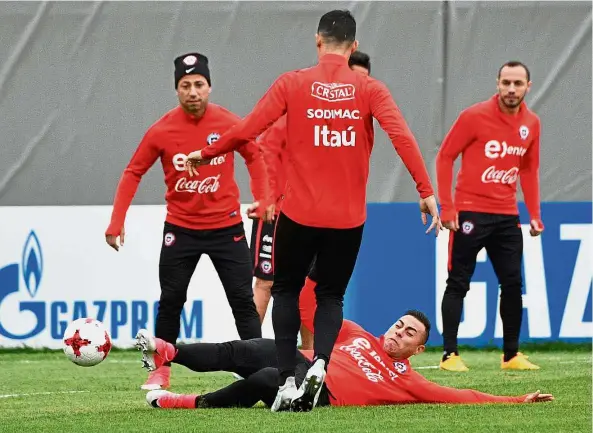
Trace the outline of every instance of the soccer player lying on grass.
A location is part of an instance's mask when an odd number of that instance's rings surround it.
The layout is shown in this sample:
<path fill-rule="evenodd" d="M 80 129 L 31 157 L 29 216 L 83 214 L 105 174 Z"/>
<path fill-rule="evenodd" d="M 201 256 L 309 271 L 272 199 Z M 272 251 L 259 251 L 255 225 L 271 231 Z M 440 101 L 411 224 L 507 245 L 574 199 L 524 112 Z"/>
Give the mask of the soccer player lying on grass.
<path fill-rule="evenodd" d="M 536 392 L 519 396 L 499 396 L 468 389 L 458 389 L 442 386 L 429 381 L 411 368 L 409 358 L 424 351 L 430 330 L 430 322 L 423 313 L 411 310 L 399 319 L 384 335 L 377 338 L 355 323 L 348 320 L 344 320 L 335 346 L 325 382 L 314 398 L 317 406 L 364 406 L 418 403 L 523 403 L 553 401 L 553 395 Z M 176 363 L 198 372 L 224 371 L 233 372 L 245 378 L 237 381 L 217 391 L 201 395 L 181 395 L 162 390 L 149 391 L 146 397 L 148 403 L 155 408 L 206 408 L 251 407 L 260 401 L 271 407 L 276 396 L 278 375 L 275 344 L 273 339 L 257 339 L 232 341 L 223 343 L 201 343 L 182 345 L 175 345 L 154 337 L 147 330 L 141 330 L 136 337 L 138 346 L 143 352 L 143 363 L 148 370 L 154 370 L 167 361 Z M 302 323 L 312 331 L 316 304 L 314 291 L 315 282 L 307 279 L 299 301 Z M 296 381 L 299 386 L 311 364 L 313 350 L 297 351 Z"/>

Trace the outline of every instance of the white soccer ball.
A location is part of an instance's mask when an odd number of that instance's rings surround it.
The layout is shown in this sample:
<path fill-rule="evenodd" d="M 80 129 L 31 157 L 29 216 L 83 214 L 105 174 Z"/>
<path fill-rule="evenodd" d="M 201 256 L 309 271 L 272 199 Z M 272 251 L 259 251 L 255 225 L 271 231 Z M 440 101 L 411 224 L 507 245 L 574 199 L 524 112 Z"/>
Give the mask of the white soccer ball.
<path fill-rule="evenodd" d="M 100 363 L 107 357 L 112 346 L 110 336 L 102 322 L 91 318 L 81 318 L 71 322 L 65 331 L 63 338 L 64 352 L 69 359 L 74 363 L 78 365 L 87 367 L 96 365 Z"/>

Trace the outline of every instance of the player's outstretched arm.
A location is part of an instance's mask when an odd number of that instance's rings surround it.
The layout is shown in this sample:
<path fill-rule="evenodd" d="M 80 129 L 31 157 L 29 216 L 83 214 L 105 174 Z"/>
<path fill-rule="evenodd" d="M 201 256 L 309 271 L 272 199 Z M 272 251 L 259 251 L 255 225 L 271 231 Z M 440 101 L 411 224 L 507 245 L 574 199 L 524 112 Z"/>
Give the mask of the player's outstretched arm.
<path fill-rule="evenodd" d="M 268 174 L 264 160 L 263 154 L 256 142 L 252 141 L 241 146 L 237 149 L 244 159 L 249 172 L 251 181 L 250 184 L 254 202 L 252 206 L 254 208 L 250 216 L 252 218 L 261 218 L 266 222 L 272 222 L 273 212 L 265 212 L 272 200 L 270 191 Z"/>
<path fill-rule="evenodd" d="M 536 133 L 531 145 L 522 159 L 520 170 L 520 180 L 525 202 L 530 218 L 530 232 L 531 236 L 538 236 L 544 231 L 544 225 L 541 219 L 540 200 L 540 186 L 539 177 L 540 155 L 540 125 L 538 121 Z"/>
<path fill-rule="evenodd" d="M 221 136 L 217 142 L 199 151 L 196 151 L 189 154 L 186 166 L 191 176 L 195 166 L 199 165 L 212 158 L 235 150 L 240 146 L 249 141 L 255 140 L 257 136 L 267 129 L 285 113 L 287 109 L 287 96 L 291 78 L 291 73 L 285 73 L 279 77 L 257 103 L 252 111 L 244 119 Z"/>
<path fill-rule="evenodd" d="M 119 247 L 124 245 L 125 237 L 125 230 L 124 225 L 127 212 L 136 192 L 142 177 L 150 168 L 158 158 L 160 154 L 160 149 L 154 139 L 154 132 L 150 129 L 145 135 L 139 145 L 127 166 L 124 170 L 119 182 L 116 190 L 110 223 L 105 233 L 106 240 L 107 244 L 117 251 L 119 251 Z"/>
<path fill-rule="evenodd" d="M 455 208 L 452 194 L 453 172 L 454 162 L 471 141 L 472 137 L 470 120 L 465 112 L 462 112 L 450 129 L 439 149 L 436 159 L 436 168 L 438 195 L 441 205 L 441 216 L 445 228 L 453 231 L 457 231 L 459 227 L 457 216 L 457 212 Z"/>
<path fill-rule="evenodd" d="M 539 390 L 534 393 L 517 396 L 503 396 L 490 394 L 471 389 L 458 389 L 437 384 L 428 380 L 413 370 L 410 375 L 404 380 L 400 382 L 401 386 L 406 388 L 412 399 L 419 403 L 472 404 L 499 403 L 524 403 L 552 401 L 555 398 L 550 394 L 540 394 Z"/>
<path fill-rule="evenodd" d="M 420 197 L 420 206 L 422 222 L 425 226 L 427 222 L 426 215 L 432 215 L 432 222 L 426 233 L 434 229 L 437 236 L 442 228 L 437 205 L 430 179 L 423 157 L 415 138 L 408 126 L 399 108 L 395 102 L 386 86 L 378 80 L 371 80 L 369 84 L 370 88 L 370 105 L 372 115 L 376 118 L 382 128 L 388 135 L 395 149 L 416 183 L 416 187 Z"/>
<path fill-rule="evenodd" d="M 547 402 L 555 400 L 552 394 L 541 394 L 539 389 L 535 392 L 527 395 L 523 401 L 525 403 Z"/>

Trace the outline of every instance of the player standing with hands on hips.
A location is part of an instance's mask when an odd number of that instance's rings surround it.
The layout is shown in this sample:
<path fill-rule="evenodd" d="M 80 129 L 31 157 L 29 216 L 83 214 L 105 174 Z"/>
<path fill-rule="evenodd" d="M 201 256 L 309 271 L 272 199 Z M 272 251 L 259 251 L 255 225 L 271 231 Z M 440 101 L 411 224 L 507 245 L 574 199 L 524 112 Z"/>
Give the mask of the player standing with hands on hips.
<path fill-rule="evenodd" d="M 349 57 L 357 48 L 355 19 L 348 10 L 334 10 L 321 17 L 315 38 L 319 62 L 316 66 L 282 74 L 254 107 L 253 111 L 212 146 L 189 155 L 187 165 L 190 173 L 201 164 L 258 136 L 283 115 L 287 114 L 287 140 L 284 150 L 287 162 L 285 196 L 277 222 L 274 257 L 275 272 L 272 293 L 274 300 L 272 315 L 280 374 L 279 391 L 271 410 L 310 411 L 317 402 L 343 318 L 343 298 L 358 256 L 366 214 L 366 192 L 372 146 L 373 118 L 377 119 L 412 176 L 421 199 L 421 210 L 432 215 L 433 220 L 429 230 L 441 228 L 436 202 L 428 173 L 417 143 L 386 86 L 378 80 L 352 71 L 348 64 Z M 295 359 L 300 321 L 298 300 L 310 265 L 315 256 L 316 260 L 317 283 L 316 290 L 317 308 L 314 321 L 314 362 L 303 378 L 295 376 Z"/>
<path fill-rule="evenodd" d="M 167 210 L 159 266 L 161 294 L 156 319 L 156 336 L 173 344 L 179 336 L 181 312 L 186 301 L 188 286 L 202 253 L 209 256 L 220 278 L 233 313 L 240 339 L 261 338 L 261 326 L 253 299 L 251 257 L 240 212 L 239 190 L 234 177 L 234 154 L 225 152 L 200 168 L 198 175 L 190 178 L 185 170 L 186 155 L 198 147 L 206 147 L 213 144 L 220 136 L 239 121 L 239 117 L 222 107 L 209 102 L 211 80 L 207 57 L 197 53 L 189 53 L 174 59 L 174 76 L 179 105 L 168 112 L 149 128 L 124 172 L 117 188 L 110 225 L 105 233 L 107 243 L 118 251 L 117 237 L 124 244 L 124 219 L 143 176 L 159 157 L 165 174 Z M 245 159 L 252 181 L 252 192 L 255 200 L 267 201 L 267 178 L 262 154 L 255 142 L 244 142 L 237 150 Z M 170 386 L 170 365 L 166 364 L 151 373 L 142 389 L 162 389 Z"/>
<path fill-rule="evenodd" d="M 517 182 L 520 178 L 526 206 L 530 216 L 530 236 L 539 236 L 544 229 L 540 213 L 539 176 L 540 142 L 540 118 L 528 108 L 524 100 L 531 87 L 530 72 L 525 65 L 517 61 L 509 61 L 498 70 L 497 94 L 462 111 L 446 137 L 437 155 L 436 168 L 443 223 L 450 231 L 447 286 L 442 302 L 444 352 L 440 365 L 441 369 L 452 371 L 468 371 L 458 354 L 457 339 L 464 298 L 470 287 L 470 281 L 474 272 L 478 252 L 485 247 L 497 276 L 501 291 L 500 312 L 503 328 L 503 354 L 501 362 L 501 369 L 526 370 L 540 369 L 518 351 L 523 310 L 522 303 L 522 266 L 523 240 L 516 197 Z M 451 193 L 454 162 L 461 153 L 463 157 L 457 180 L 454 201 Z"/>

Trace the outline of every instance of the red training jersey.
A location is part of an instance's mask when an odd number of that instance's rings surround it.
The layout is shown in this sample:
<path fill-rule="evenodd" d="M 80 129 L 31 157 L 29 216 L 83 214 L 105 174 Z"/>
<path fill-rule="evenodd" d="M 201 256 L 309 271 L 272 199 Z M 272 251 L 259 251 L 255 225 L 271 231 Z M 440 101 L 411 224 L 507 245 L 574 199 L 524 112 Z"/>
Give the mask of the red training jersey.
<path fill-rule="evenodd" d="M 136 192 L 142 177 L 155 162 L 160 157 L 165 176 L 167 212 L 166 221 L 188 229 L 210 229 L 227 227 L 241 222 L 239 190 L 234 177 L 234 153 L 223 154 L 212 160 L 209 165 L 199 166 L 199 176 L 190 177 L 184 166 L 188 154 L 212 144 L 225 132 L 240 121 L 239 117 L 226 109 L 210 102 L 203 116 L 199 119 L 189 115 L 179 106 L 169 111 L 149 128 L 124 171 L 116 191 L 111 221 L 105 234 L 118 235 L 124 223 L 126 214 Z M 238 152 L 245 158 L 252 181 L 251 186 L 255 200 L 267 200 L 267 179 L 263 158 L 258 146 L 253 141 L 237 148 Z"/>
<path fill-rule="evenodd" d="M 521 403 L 527 395 L 519 396 L 497 396 L 470 389 L 457 389 L 439 385 L 428 380 L 412 369 L 409 360 L 394 361 L 383 349 L 384 336 L 378 338 L 369 333 L 357 324 L 348 320 L 344 320 L 335 345 L 332 351 L 325 382 L 330 393 L 330 401 L 332 406 L 363 406 L 423 403 Z M 299 299 L 299 306 L 302 324 L 312 332 L 316 305 L 314 290 L 316 283 L 307 278 Z M 301 350 L 308 359 L 312 360 L 313 350 Z"/>
<path fill-rule="evenodd" d="M 489 99 L 473 105 L 461 112 L 441 145 L 436 161 L 438 196 L 442 207 L 441 218 L 445 221 L 454 221 L 457 211 L 471 211 L 499 214 L 518 215 L 517 194 L 517 180 L 520 179 L 526 205 L 531 219 L 540 220 L 539 170 L 540 146 L 540 118 L 522 102 L 518 115 L 503 114 L 498 103 L 498 94 Z M 462 162 L 457 179 L 454 202 L 451 193 L 454 162 L 460 153 L 462 157 Z"/>
<path fill-rule="evenodd" d="M 276 206 L 275 210 L 276 216 L 280 212 L 284 190 L 286 185 L 285 164 L 285 155 L 283 151 L 286 144 L 286 114 L 278 120 L 259 137 L 257 141 L 260 147 L 263 152 L 272 199 Z"/>
<path fill-rule="evenodd" d="M 298 223 L 312 227 L 351 228 L 361 226 L 366 221 L 366 191 L 370 159 L 373 143 L 373 117 L 378 120 L 415 181 L 417 190 L 422 198 L 434 195 L 427 170 L 417 143 L 386 86 L 376 79 L 356 73 L 350 69 L 346 57 L 327 53 L 315 67 L 288 72 L 279 77 L 256 105 L 251 113 L 213 145 L 201 151 L 205 160 L 225 153 L 247 140 L 252 140 L 286 113 L 287 133 L 285 154 L 286 180 L 282 212 Z"/>

